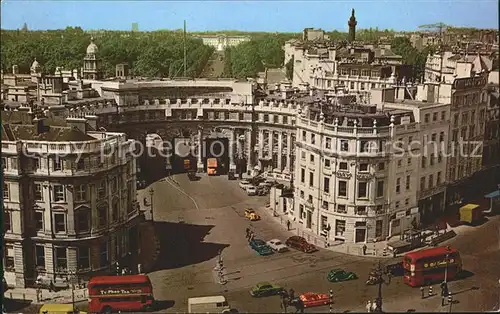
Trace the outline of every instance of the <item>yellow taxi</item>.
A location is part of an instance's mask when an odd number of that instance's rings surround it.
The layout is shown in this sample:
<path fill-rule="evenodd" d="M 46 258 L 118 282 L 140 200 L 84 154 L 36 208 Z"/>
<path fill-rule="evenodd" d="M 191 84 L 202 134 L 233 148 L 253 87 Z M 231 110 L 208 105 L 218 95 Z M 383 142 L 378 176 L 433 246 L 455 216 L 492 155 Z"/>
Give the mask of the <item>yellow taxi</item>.
<path fill-rule="evenodd" d="M 256 221 L 261 219 L 261 218 L 253 209 L 249 208 L 248 207 L 245 211 L 245 218 L 249 219 L 251 221 Z"/>

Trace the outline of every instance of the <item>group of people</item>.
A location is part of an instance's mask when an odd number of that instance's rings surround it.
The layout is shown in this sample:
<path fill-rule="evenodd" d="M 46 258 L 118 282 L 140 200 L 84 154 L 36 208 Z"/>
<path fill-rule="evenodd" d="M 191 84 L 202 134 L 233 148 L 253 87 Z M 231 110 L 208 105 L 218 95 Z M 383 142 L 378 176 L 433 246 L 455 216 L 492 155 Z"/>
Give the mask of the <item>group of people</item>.
<path fill-rule="evenodd" d="M 377 305 L 376 301 L 372 301 L 370 299 L 367 303 L 366 308 L 368 313 L 369 312 L 377 312 Z"/>
<path fill-rule="evenodd" d="M 285 314 L 288 311 L 286 311 L 288 306 L 292 306 L 295 307 L 296 311 L 295 313 L 304 313 L 304 305 L 300 298 L 296 298 L 295 296 L 295 292 L 292 288 L 287 292 L 286 290 L 281 293 L 281 308 L 285 310 Z"/>

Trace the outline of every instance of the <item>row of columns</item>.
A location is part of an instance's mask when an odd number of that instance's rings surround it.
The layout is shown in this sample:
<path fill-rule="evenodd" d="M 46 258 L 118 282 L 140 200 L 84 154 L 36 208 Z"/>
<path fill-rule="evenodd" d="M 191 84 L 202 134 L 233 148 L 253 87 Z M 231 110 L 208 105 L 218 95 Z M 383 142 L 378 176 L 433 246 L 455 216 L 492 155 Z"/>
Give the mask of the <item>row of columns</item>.
<path fill-rule="evenodd" d="M 253 155 L 252 134 L 251 130 L 244 130 L 243 139 L 246 143 L 245 147 L 244 147 L 239 135 L 234 128 L 229 130 L 229 149 L 230 171 L 236 171 L 235 156 L 236 153 L 243 155 L 243 150 L 247 151 L 246 157 L 247 161 L 247 170 L 252 171 L 254 164 Z M 278 169 L 283 170 L 283 164 L 282 157 L 284 154 L 283 132 L 278 132 L 278 147 L 277 156 L 278 154 L 277 165 Z M 285 155 L 287 156 L 286 161 L 285 169 L 289 171 L 291 170 L 292 134 L 287 132 L 286 137 L 286 145 L 287 151 Z M 264 130 L 259 130 L 258 139 L 259 137 L 258 144 L 259 146 L 258 155 L 259 160 L 264 158 Z M 269 131 L 268 145 L 268 151 L 272 158 L 274 151 L 273 147 L 274 143 L 274 136 L 272 131 Z M 203 144 L 203 135 L 202 128 L 198 128 L 198 147 L 200 151 Z M 201 154 L 198 154 L 197 161 L 199 171 L 203 171 L 204 168 Z"/>
<path fill-rule="evenodd" d="M 277 166 L 279 170 L 283 170 L 282 158 L 284 149 L 283 140 L 283 132 L 279 131 L 278 134 L 278 146 L 277 153 L 278 157 L 277 162 Z M 292 133 L 286 132 L 287 141 L 286 144 L 287 151 L 286 156 L 287 156 L 285 169 L 290 171 L 291 167 L 291 157 L 292 147 L 291 149 L 292 143 Z M 258 153 L 259 159 L 264 159 L 264 130 L 259 130 L 259 149 Z M 272 159 L 274 152 L 274 132 L 269 130 L 268 145 L 268 151 Z"/>

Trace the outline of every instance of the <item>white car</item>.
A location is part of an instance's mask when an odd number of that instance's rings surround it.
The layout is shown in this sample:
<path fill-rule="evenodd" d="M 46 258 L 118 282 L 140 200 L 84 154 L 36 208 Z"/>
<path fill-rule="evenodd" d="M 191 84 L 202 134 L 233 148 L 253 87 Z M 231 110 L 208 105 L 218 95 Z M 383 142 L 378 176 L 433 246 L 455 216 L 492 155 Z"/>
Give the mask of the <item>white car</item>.
<path fill-rule="evenodd" d="M 257 188 L 254 186 L 249 185 L 249 186 L 246 187 L 246 189 L 247 195 L 252 196 L 256 195 L 257 193 Z"/>
<path fill-rule="evenodd" d="M 274 239 L 267 241 L 267 245 L 269 245 L 273 250 L 273 251 L 281 253 L 288 251 L 289 251 L 289 248 L 279 240 L 277 239 Z"/>
<path fill-rule="evenodd" d="M 249 181 L 247 180 L 241 180 L 239 184 L 239 187 L 244 190 L 246 190 L 247 187 L 251 185 Z"/>

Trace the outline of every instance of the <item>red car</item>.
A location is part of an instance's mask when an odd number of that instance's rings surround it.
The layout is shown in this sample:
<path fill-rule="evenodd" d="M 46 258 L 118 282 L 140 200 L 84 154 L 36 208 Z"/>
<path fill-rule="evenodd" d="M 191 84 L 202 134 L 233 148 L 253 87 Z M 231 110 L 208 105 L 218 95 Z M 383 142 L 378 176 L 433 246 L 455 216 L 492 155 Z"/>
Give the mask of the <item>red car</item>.
<path fill-rule="evenodd" d="M 314 252 L 318 250 L 315 246 L 307 242 L 308 241 L 304 238 L 299 236 L 291 236 L 286 240 L 285 244 L 289 247 L 302 251 L 306 253 L 310 253 Z"/>
<path fill-rule="evenodd" d="M 328 294 L 319 293 L 307 292 L 302 294 L 299 297 L 303 304 L 305 309 L 306 308 L 320 306 L 326 305 L 330 304 L 330 299 Z"/>

